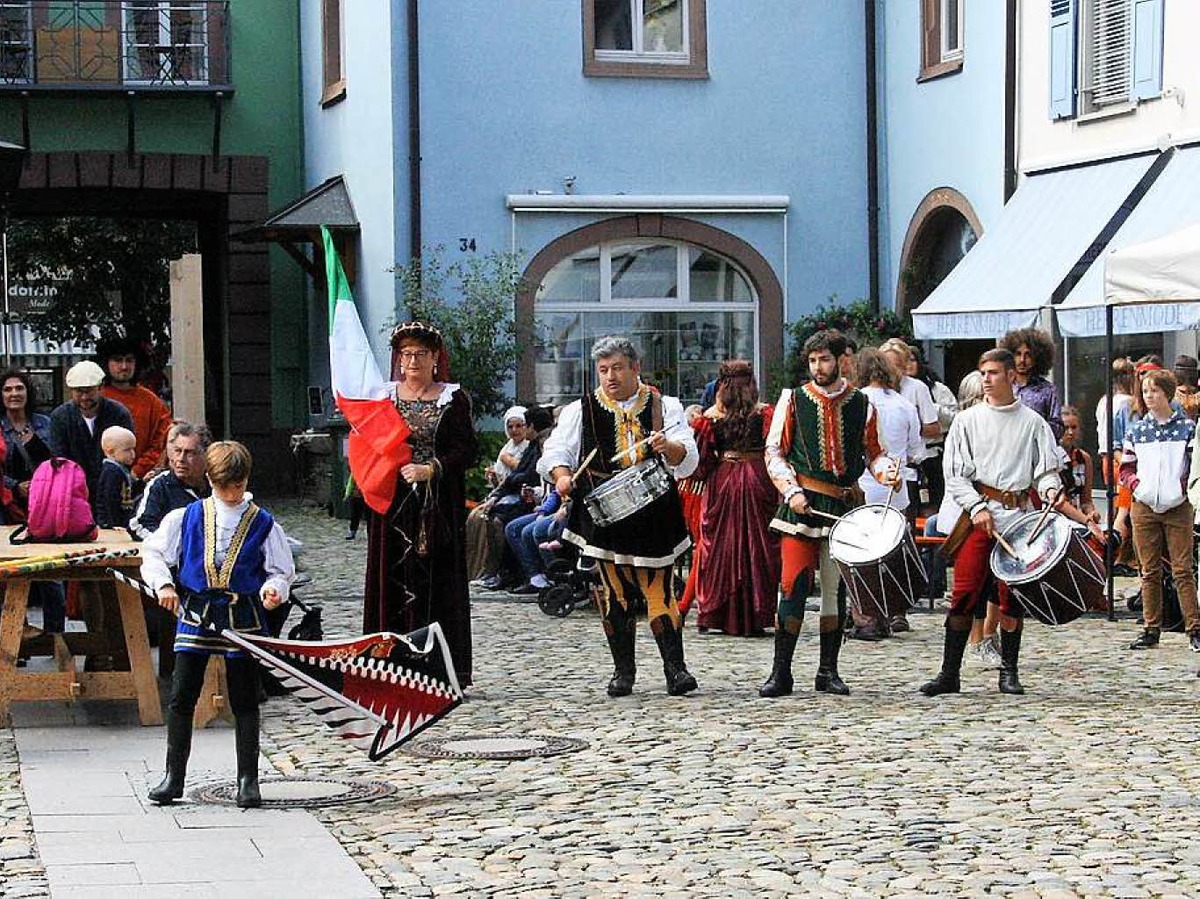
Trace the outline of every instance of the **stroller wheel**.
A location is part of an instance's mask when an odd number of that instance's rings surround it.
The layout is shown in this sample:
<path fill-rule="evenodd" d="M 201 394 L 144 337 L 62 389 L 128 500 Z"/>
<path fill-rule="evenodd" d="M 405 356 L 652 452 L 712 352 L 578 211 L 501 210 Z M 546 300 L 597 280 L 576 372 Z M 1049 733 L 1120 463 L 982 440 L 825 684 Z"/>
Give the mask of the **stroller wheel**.
<path fill-rule="evenodd" d="M 575 592 L 567 585 L 553 585 L 541 591 L 538 597 L 538 604 L 540 609 L 549 616 L 563 618 L 570 614 L 574 607 L 573 601 Z"/>

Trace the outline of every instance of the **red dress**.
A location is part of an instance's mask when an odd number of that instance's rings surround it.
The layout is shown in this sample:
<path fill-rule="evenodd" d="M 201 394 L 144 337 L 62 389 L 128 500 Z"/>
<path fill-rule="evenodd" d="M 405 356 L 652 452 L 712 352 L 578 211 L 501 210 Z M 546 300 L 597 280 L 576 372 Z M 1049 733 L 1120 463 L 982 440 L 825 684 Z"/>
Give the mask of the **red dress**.
<path fill-rule="evenodd" d="M 726 440 L 722 421 L 704 416 L 695 423 L 700 462 L 697 473 L 706 480 L 700 531 L 700 565 L 697 583 L 697 596 L 700 608 L 698 626 L 734 635 L 754 635 L 774 626 L 781 561 L 778 536 L 768 528 L 779 502 L 778 492 L 768 477 L 763 452 L 772 412 L 771 406 L 763 406 L 752 416 L 758 423 L 739 444 Z"/>

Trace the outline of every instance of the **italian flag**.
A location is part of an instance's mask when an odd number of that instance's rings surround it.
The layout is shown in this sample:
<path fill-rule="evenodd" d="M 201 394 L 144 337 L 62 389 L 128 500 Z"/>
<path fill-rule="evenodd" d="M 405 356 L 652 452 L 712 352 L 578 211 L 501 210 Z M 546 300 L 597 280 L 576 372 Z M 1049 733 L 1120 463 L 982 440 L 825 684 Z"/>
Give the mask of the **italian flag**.
<path fill-rule="evenodd" d="M 350 470 L 368 506 L 378 513 L 385 514 L 393 501 L 400 468 L 411 461 L 412 453 L 407 441 L 411 431 L 392 401 L 387 383 L 382 376 L 359 317 L 345 274 L 328 229 L 322 225 L 329 303 L 331 384 L 337 406 L 350 425 L 347 456 Z"/>

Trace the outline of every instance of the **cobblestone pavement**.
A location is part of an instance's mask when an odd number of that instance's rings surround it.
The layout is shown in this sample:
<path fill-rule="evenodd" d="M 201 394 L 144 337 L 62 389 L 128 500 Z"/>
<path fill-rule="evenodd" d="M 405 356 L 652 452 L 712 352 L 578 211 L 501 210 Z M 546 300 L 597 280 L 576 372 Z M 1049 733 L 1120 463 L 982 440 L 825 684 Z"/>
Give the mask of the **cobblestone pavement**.
<path fill-rule="evenodd" d="M 639 680 L 633 697 L 613 701 L 603 695 L 611 665 L 595 613 L 578 612 L 563 620 L 547 618 L 533 605 L 480 595 L 475 601 L 476 679 L 469 701 L 422 737 L 555 735 L 583 739 L 589 748 L 574 754 L 512 762 L 420 759 L 397 752 L 378 765 L 339 741 L 298 704 L 274 699 L 265 707 L 263 751 L 281 773 L 379 778 L 397 786 L 395 796 L 368 804 L 315 811 L 386 896 L 824 895 L 1097 896 L 1200 895 L 1200 774 L 1194 709 L 1196 661 L 1181 635 L 1167 635 L 1160 650 L 1142 654 L 1121 649 L 1136 633 L 1132 622 L 1081 621 L 1057 630 L 1031 624 L 1021 660 L 1025 697 L 999 696 L 994 671 L 967 663 L 962 696 L 925 699 L 915 689 L 939 667 L 941 616 L 913 614 L 914 631 L 880 644 L 849 643 L 840 667 L 854 695 L 834 698 L 809 691 L 817 651 L 814 621 L 807 622 L 797 654 L 797 695 L 768 702 L 755 694 L 771 663 L 772 641 L 686 633 L 687 659 L 702 688 L 690 698 L 666 697 L 655 647 L 644 624 L 638 636 Z M 295 505 L 274 507 L 289 531 L 307 544 L 301 560 L 316 580 L 304 595 L 322 603 L 329 635 L 358 632 L 365 541 L 346 542 L 342 524 Z M 0 731 L 0 848 L 21 843 L 23 812 L 13 794 L 12 745 Z M 0 893 L 11 862 L 2 861 Z"/>

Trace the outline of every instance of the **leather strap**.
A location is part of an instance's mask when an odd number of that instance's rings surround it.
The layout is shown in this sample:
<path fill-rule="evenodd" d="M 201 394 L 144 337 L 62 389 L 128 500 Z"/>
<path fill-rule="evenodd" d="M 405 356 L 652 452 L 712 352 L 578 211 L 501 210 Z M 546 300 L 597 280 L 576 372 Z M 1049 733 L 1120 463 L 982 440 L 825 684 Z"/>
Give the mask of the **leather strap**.
<path fill-rule="evenodd" d="M 848 488 L 844 488 L 834 484 L 801 474 L 796 476 L 798 483 L 803 488 L 842 501 L 849 501 L 852 491 Z"/>
<path fill-rule="evenodd" d="M 1003 491 L 978 481 L 972 481 L 974 488 L 987 499 L 1000 503 L 1007 510 L 1020 510 L 1030 504 L 1027 492 L 1021 491 Z"/>

